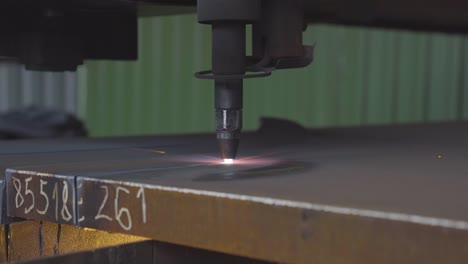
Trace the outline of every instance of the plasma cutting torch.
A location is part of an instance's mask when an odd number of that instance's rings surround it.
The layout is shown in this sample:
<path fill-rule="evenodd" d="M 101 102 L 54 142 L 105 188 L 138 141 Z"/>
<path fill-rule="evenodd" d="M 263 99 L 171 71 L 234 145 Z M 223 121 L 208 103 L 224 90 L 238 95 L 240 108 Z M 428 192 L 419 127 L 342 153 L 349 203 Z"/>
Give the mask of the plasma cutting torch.
<path fill-rule="evenodd" d="M 243 79 L 269 76 L 274 69 L 304 67 L 312 61 L 312 47 L 303 47 L 302 42 L 302 32 L 305 26 L 303 0 L 171 0 L 144 0 L 139 2 L 176 4 L 197 5 L 198 21 L 204 24 L 212 24 L 212 70 L 195 73 L 197 78 L 214 79 L 216 132 L 223 158 L 228 160 L 236 157 L 242 125 L 243 89 Z M 24 64 L 27 69 L 46 71 L 74 71 L 86 59 L 137 60 L 137 23 L 138 9 L 137 1 L 110 0 L 94 1 L 85 0 L 65 1 L 43 0 L 28 2 L 28 9 L 23 8 L 24 0 L 12 1 L 0 0 L 0 41 L 0 56 L 13 58 Z M 247 24 L 252 24 L 252 56 L 246 56 L 246 28 Z"/>
<path fill-rule="evenodd" d="M 243 90 L 243 79 L 269 76 L 273 70 L 278 69 L 305 67 L 313 61 L 313 47 L 302 45 L 302 32 L 306 27 L 302 4 L 302 0 L 270 0 L 266 1 L 254 0 L 232 0 L 228 1 L 210 0 L 198 0 L 197 5 L 198 19 L 200 23 L 211 24 L 212 28 L 212 70 L 195 73 L 195 77 L 214 80 L 215 100 L 215 114 L 216 134 L 222 157 L 227 163 L 236 157 L 242 126 Z M 246 24 L 252 24 L 252 56 L 246 56 Z"/>
<path fill-rule="evenodd" d="M 242 125 L 242 105 L 243 79 L 269 76 L 274 69 L 303 67 L 311 63 L 313 56 L 313 47 L 302 45 L 302 32 L 308 23 L 333 23 L 353 25 L 462 33 L 468 32 L 468 21 L 466 17 L 466 1 L 452 0 L 410 0 L 375 1 L 361 0 L 350 1 L 344 0 L 310 1 L 304 0 L 101 0 L 70 0 L 66 1 L 46 0 L 0 0 L 0 57 L 12 58 L 25 65 L 27 69 L 46 71 L 74 71 L 85 60 L 95 59 L 132 60 L 137 59 L 138 16 L 154 16 L 195 11 L 191 7 L 196 5 L 199 23 L 212 25 L 212 70 L 195 73 L 196 77 L 214 80 L 216 131 L 223 159 L 232 159 L 236 157 Z M 252 25 L 252 54 L 246 57 L 246 25 Z M 178 5 L 175 12 L 163 5 Z"/>

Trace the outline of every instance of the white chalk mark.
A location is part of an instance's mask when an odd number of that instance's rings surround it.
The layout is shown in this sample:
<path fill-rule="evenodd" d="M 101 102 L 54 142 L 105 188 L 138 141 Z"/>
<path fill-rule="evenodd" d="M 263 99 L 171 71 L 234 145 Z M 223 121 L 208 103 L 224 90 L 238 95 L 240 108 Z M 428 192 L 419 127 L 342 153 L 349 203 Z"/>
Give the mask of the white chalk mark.
<path fill-rule="evenodd" d="M 28 190 L 29 182 L 32 181 L 32 177 L 30 177 L 25 179 L 25 198 L 27 195 L 31 195 L 32 202 L 30 206 L 30 207 L 25 208 L 25 214 L 27 214 L 34 209 L 35 203 L 34 193 L 29 189 Z"/>
<path fill-rule="evenodd" d="M 59 183 L 55 182 L 52 194 L 52 199 L 55 199 L 55 219 L 57 222 L 58 218 L 58 200 L 59 202 L 58 193 L 58 184 Z"/>
<path fill-rule="evenodd" d="M 15 204 L 16 208 L 19 208 L 24 202 L 24 198 L 21 193 L 21 182 L 18 178 L 14 177 L 12 177 L 13 181 L 13 184 L 16 191 L 15 200 Z M 18 199 L 21 198 L 21 200 Z"/>
<path fill-rule="evenodd" d="M 122 228 L 127 231 L 131 230 L 132 228 L 132 222 L 130 213 L 128 208 L 123 207 L 119 209 L 119 204 L 118 206 L 119 200 L 119 192 L 122 191 L 130 195 L 130 191 L 127 189 L 120 186 L 116 188 L 116 193 L 114 202 L 115 212 L 115 218 L 119 223 Z M 121 218 L 124 213 L 127 215 L 127 223 L 129 224 L 125 225 L 122 221 Z"/>
<path fill-rule="evenodd" d="M 62 219 L 66 221 L 70 221 L 72 218 L 72 216 L 67 206 L 68 194 L 68 185 L 67 181 L 64 180 L 63 182 L 62 199 L 62 208 L 61 213 Z"/>
<path fill-rule="evenodd" d="M 40 195 L 42 195 L 44 197 L 45 201 L 45 205 L 43 210 L 36 209 L 37 213 L 42 214 L 40 215 L 45 215 L 49 207 L 49 199 L 46 192 L 44 192 L 44 188 L 43 187 L 48 184 L 48 182 L 44 180 L 41 179 L 40 182 Z"/>
<path fill-rule="evenodd" d="M 263 197 L 209 191 L 172 187 L 165 186 L 125 182 L 126 186 L 140 187 L 144 186 L 146 189 L 153 190 L 157 190 L 204 196 L 252 202 L 281 207 L 286 207 L 311 210 L 332 213 L 358 216 L 389 220 L 406 222 L 427 225 L 458 229 L 468 230 L 468 221 L 455 220 L 440 218 L 417 215 L 401 213 L 387 212 L 374 210 L 360 209 L 336 206 L 311 203 Z M 116 184 L 120 183 L 112 180 L 100 179 L 98 180 L 90 178 L 86 180 L 93 180 L 101 183 Z"/>
<path fill-rule="evenodd" d="M 141 187 L 138 192 L 137 194 L 137 198 L 140 198 L 141 196 L 142 202 L 142 216 L 143 222 L 145 225 L 147 221 L 146 212 L 146 202 L 144 189 L 145 188 Z"/>
<path fill-rule="evenodd" d="M 102 203 L 98 211 L 98 213 L 94 218 L 95 220 L 102 219 L 106 219 L 110 221 L 114 220 L 109 216 L 102 213 L 102 209 L 103 210 L 108 199 L 108 187 L 106 186 L 99 186 L 105 190 L 105 195 Z"/>
<path fill-rule="evenodd" d="M 83 205 L 84 201 L 83 202 L 83 197 L 80 197 L 77 203 L 77 206 Z M 85 220 L 85 216 L 84 215 L 82 216 L 78 219 L 78 223 L 83 222 Z M 77 187 L 77 189 L 81 189 L 83 185 L 81 182 Z"/>

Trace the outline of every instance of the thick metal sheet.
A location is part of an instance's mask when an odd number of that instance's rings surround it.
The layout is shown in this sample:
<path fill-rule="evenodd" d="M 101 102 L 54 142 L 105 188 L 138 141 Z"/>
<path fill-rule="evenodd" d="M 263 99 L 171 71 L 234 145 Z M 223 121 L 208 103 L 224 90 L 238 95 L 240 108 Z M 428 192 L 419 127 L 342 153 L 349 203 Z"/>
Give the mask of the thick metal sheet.
<path fill-rule="evenodd" d="M 328 263 L 441 263 L 463 263 L 468 261 L 468 208 L 465 202 L 468 198 L 465 188 L 468 184 L 468 171 L 466 151 L 468 142 L 465 138 L 468 128 L 468 123 L 434 125 L 317 130 L 305 133 L 285 127 L 244 135 L 238 164 L 233 166 L 220 165 L 216 160 L 217 152 L 211 135 L 195 137 L 168 138 L 165 146 L 114 151 L 97 160 L 100 153 L 91 151 L 71 163 L 61 163 L 59 156 L 56 165 L 28 167 L 27 171 L 76 177 L 76 207 L 79 226 L 95 228 L 144 236 L 163 241 L 243 256 L 278 262 L 297 263 L 323 262 Z M 17 168 L 16 173 L 28 175 L 25 169 Z"/>
<path fill-rule="evenodd" d="M 105 264 L 151 264 L 155 263 L 153 260 L 153 243 L 149 241 L 146 241 L 110 247 L 108 248 L 102 248 L 64 255 L 43 258 L 22 262 L 20 263 L 39 264 L 53 264 L 55 263 L 60 264 L 64 263 L 77 264 L 82 263 Z"/>
<path fill-rule="evenodd" d="M 143 241 L 148 239 L 141 237 L 124 234 L 115 233 L 87 228 L 81 228 L 49 222 L 37 221 L 24 221 L 2 226 L 0 237 L 2 239 L 0 245 L 0 259 L 11 262 L 35 260 L 50 256 L 54 256 L 93 250 Z"/>
<path fill-rule="evenodd" d="M 5 225 L 0 225 L 0 262 L 2 263 L 7 262 L 7 239 L 8 241 L 7 233 L 6 229 L 7 229 Z"/>
<path fill-rule="evenodd" d="M 5 259 L 12 261 L 18 261 L 31 259 L 35 258 L 44 254 L 49 256 L 50 252 L 42 248 L 41 241 L 40 237 L 44 238 L 48 236 L 41 236 L 41 231 L 40 227 L 41 225 L 39 221 L 24 221 L 22 222 L 18 222 L 7 226 L 7 231 L 5 232 L 7 239 L 5 242 L 7 242 L 5 250 Z"/>
<path fill-rule="evenodd" d="M 162 242 L 154 241 L 154 258 L 155 264 L 180 264 L 184 263 L 199 264 L 216 264 L 220 263 L 227 264 L 266 264 L 266 262 L 230 255 L 187 247 Z"/>
<path fill-rule="evenodd" d="M 76 252 L 69 254 L 38 258 L 20 262 L 21 263 L 36 264 L 45 263 L 49 264 L 54 263 L 93 263 L 100 264 L 107 263 L 111 264 L 124 263 L 130 263 L 167 264 L 180 264 L 184 263 L 199 264 L 216 264 L 220 263 L 227 264 L 266 264 L 266 262 L 213 252 L 180 246 L 172 244 L 164 243 L 153 241 L 146 241 L 142 242 L 130 243 L 104 248 L 96 248 L 91 250 Z"/>
<path fill-rule="evenodd" d="M 82 228 L 48 222 L 36 221 L 24 221 L 19 223 L 14 223 L 8 226 L 2 225 L 0 229 L 0 262 L 43 263 L 149 263 L 164 264 L 187 263 L 223 263 L 227 264 L 234 263 L 240 264 L 245 263 L 256 264 L 265 262 L 214 252 L 149 240 L 141 237 L 109 232 L 87 228 Z"/>

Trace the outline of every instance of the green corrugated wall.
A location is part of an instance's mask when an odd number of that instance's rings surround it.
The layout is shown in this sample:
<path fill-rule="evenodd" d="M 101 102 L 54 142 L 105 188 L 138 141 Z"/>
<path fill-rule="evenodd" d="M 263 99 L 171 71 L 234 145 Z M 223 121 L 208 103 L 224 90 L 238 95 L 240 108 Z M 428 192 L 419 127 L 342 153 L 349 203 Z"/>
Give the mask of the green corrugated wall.
<path fill-rule="evenodd" d="M 454 35 L 416 33 L 321 25 L 309 27 L 304 36 L 304 42 L 308 44 L 316 43 L 315 60 L 312 65 L 304 69 L 277 71 L 272 77 L 245 81 L 244 129 L 256 129 L 259 116 L 270 116 L 288 118 L 309 127 L 340 126 L 449 120 L 468 118 L 468 78 L 463 78 L 468 71 L 467 41 L 465 37 Z M 82 104 L 82 113 L 92 134 L 97 136 L 110 135 L 212 131 L 213 127 L 213 95 L 212 82 L 193 78 L 193 71 L 210 68 L 210 27 L 197 24 L 194 14 L 168 17 L 146 18 L 140 20 L 140 59 L 136 62 L 88 62 L 81 72 Z"/>

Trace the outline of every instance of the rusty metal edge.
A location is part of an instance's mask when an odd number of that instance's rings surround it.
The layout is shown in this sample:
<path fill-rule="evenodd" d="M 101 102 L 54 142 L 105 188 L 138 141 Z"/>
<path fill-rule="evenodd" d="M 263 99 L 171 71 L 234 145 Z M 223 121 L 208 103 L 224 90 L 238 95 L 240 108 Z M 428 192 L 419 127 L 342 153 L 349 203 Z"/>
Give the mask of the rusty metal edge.
<path fill-rule="evenodd" d="M 154 225 L 138 228 L 132 231 L 118 230 L 109 230 L 144 236 L 161 241 L 264 260 L 291 263 L 310 263 L 311 260 L 338 263 L 334 251 L 347 251 L 349 255 L 339 256 L 351 260 L 359 261 L 356 254 L 347 250 L 352 244 L 353 238 L 360 237 L 361 243 L 353 246 L 368 252 L 370 247 L 375 253 L 384 250 L 392 253 L 390 257 L 386 256 L 390 263 L 409 263 L 420 260 L 418 256 L 428 255 L 433 262 L 447 255 L 457 256 L 468 260 L 468 252 L 462 248 L 468 246 L 468 222 L 397 213 L 331 206 L 263 197 L 154 185 L 82 177 L 78 177 L 76 181 L 144 188 L 148 191 L 146 195 L 153 201 L 165 201 L 160 204 L 147 204 L 149 210 L 155 214 Z M 380 244 L 374 241 L 379 236 L 391 236 L 395 238 Z M 91 225 L 83 226 L 101 229 L 109 228 L 95 221 Z M 384 263 L 388 263 L 379 256 L 375 255 L 375 260 Z M 334 241 L 338 235 L 343 242 Z M 449 249 L 443 245 L 451 244 Z M 80 209 L 76 214 L 80 217 Z"/>
<path fill-rule="evenodd" d="M 101 179 L 77 176 L 77 180 L 82 181 L 89 181 L 99 183 L 113 184 L 144 188 L 169 192 L 178 193 L 182 195 L 198 195 L 207 197 L 241 201 L 250 202 L 276 207 L 285 207 L 316 211 L 321 212 L 348 215 L 404 222 L 432 226 L 464 230 L 468 230 L 468 221 L 455 220 L 442 218 L 431 217 L 413 214 L 409 214 L 374 210 L 363 209 L 348 207 L 343 207 L 330 205 L 296 201 L 266 197 L 220 192 L 167 186 L 128 182 L 105 179 Z"/>
<path fill-rule="evenodd" d="M 337 235 L 349 242 L 329 247 L 343 250 L 354 237 L 367 237 L 358 247 L 375 247 L 371 242 L 373 237 L 392 235 L 398 237 L 380 246 L 395 253 L 394 256 L 406 256 L 407 258 L 390 259 L 395 262 L 404 263 L 413 256 L 413 261 L 417 261 L 411 253 L 402 254 L 406 248 L 428 255 L 435 255 L 431 258 L 437 260 L 438 256 L 450 254 L 455 255 L 460 254 L 468 260 L 468 253 L 461 248 L 468 245 L 468 222 L 406 214 L 334 206 L 271 198 L 157 185 L 92 178 L 80 176 L 68 176 L 9 169 L 7 175 L 12 173 L 59 178 L 66 178 L 74 181 L 73 196 L 74 224 L 80 227 L 88 227 L 143 236 L 161 241 L 262 260 L 291 263 L 308 263 L 312 259 L 329 261 L 335 258 L 332 253 L 324 255 L 315 249 L 333 242 L 333 237 Z M 140 226 L 134 230 L 123 230 L 110 226 L 101 226 L 97 220 L 90 224 L 84 225 L 77 222 L 81 215 L 78 203 L 82 190 L 78 190 L 78 185 L 83 182 L 140 188 L 145 188 L 151 202 L 147 204 L 150 212 L 159 212 L 155 215 L 151 215 L 154 226 Z M 440 243 L 453 244 L 449 251 Z M 175 212 L 180 213 L 175 220 L 172 216 Z M 8 209 L 8 216 L 17 216 Z M 10 190 L 7 189 L 7 198 L 11 199 Z M 411 232 L 416 235 L 407 237 Z M 157 201 L 165 201 L 159 205 Z M 453 240 L 448 234 L 455 236 Z M 354 256 L 350 253 L 349 260 Z M 89 205 L 96 207 L 95 203 Z M 419 245 L 415 250 L 414 245 Z"/>

